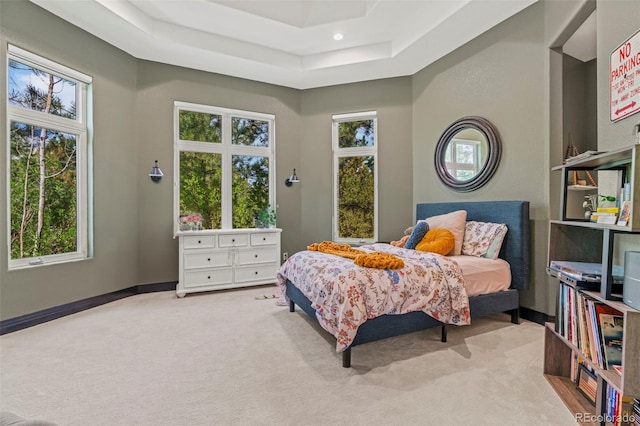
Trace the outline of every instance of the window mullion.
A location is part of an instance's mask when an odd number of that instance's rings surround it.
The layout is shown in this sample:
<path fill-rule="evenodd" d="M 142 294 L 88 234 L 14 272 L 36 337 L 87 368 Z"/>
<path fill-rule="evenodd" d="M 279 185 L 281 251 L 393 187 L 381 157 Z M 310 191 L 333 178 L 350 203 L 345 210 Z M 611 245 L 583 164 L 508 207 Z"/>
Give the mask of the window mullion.
<path fill-rule="evenodd" d="M 222 153 L 224 149 L 222 143 L 205 143 L 201 142 L 185 141 L 180 140 L 176 142 L 176 147 L 181 151 L 186 151 L 208 153 Z"/>
<path fill-rule="evenodd" d="M 81 132 L 78 136 L 76 147 L 76 165 L 77 205 L 76 209 L 77 213 L 77 251 L 81 253 L 85 258 L 88 254 L 88 172 L 87 137 L 86 132 Z"/>
<path fill-rule="evenodd" d="M 231 120 L 231 114 L 225 112 L 222 116 L 222 190 L 222 225 L 223 229 L 229 229 L 233 227 L 232 222 L 232 164 L 231 141 L 232 137 Z"/>
<path fill-rule="evenodd" d="M 8 104 L 7 107 L 7 115 L 9 120 L 16 121 L 48 129 L 53 129 L 75 134 L 86 131 L 86 126 L 75 120 L 70 120 L 70 119 L 23 108 Z"/>
<path fill-rule="evenodd" d="M 264 157 L 268 157 L 270 153 L 270 149 L 265 147 L 257 147 L 241 145 L 229 145 L 230 152 L 234 155 L 259 156 Z"/>

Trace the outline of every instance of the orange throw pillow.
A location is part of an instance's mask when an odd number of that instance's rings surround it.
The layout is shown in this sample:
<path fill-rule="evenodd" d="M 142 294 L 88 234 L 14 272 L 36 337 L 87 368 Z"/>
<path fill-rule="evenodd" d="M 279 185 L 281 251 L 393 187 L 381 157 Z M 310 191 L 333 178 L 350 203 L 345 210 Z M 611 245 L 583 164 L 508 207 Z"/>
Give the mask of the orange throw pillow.
<path fill-rule="evenodd" d="M 454 247 L 455 243 L 455 238 L 452 232 L 445 228 L 435 228 L 428 231 L 421 241 L 417 245 L 415 249 L 419 251 L 432 252 L 443 255 L 447 255 Z"/>

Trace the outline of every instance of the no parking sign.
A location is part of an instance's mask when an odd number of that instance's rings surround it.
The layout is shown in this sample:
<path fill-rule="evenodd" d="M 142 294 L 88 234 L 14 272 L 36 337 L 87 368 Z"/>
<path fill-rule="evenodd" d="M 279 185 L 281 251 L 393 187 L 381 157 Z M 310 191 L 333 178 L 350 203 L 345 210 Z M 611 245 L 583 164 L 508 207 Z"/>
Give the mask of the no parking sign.
<path fill-rule="evenodd" d="M 610 62 L 610 119 L 614 122 L 640 111 L 640 29 L 635 34 L 612 52 Z"/>

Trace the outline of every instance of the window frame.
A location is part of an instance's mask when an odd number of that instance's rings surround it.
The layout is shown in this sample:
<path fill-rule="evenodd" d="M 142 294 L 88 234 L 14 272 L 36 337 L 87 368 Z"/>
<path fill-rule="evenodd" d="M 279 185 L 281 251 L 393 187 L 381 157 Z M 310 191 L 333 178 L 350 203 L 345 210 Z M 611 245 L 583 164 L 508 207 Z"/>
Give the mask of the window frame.
<path fill-rule="evenodd" d="M 7 122 L 5 138 L 7 142 L 6 153 L 6 165 L 7 237 L 8 270 L 14 270 L 84 260 L 92 257 L 92 240 L 90 234 L 90 226 L 92 215 L 90 199 L 90 166 L 92 134 L 91 119 L 92 77 L 63 65 L 8 43 L 5 66 L 6 74 L 6 116 Z M 11 258 L 11 146 L 10 142 L 11 121 L 76 135 L 76 250 L 72 252 L 14 259 Z M 9 90 L 9 64 L 11 60 L 55 75 L 76 84 L 76 118 L 70 119 L 13 105 L 8 102 Z"/>
<path fill-rule="evenodd" d="M 332 239 L 336 242 L 356 245 L 361 244 L 368 244 L 377 242 L 378 237 L 378 155 L 377 155 L 379 142 L 378 137 L 378 124 L 377 111 L 365 111 L 361 112 L 342 114 L 336 114 L 332 115 L 332 135 L 333 169 L 332 173 L 333 179 L 333 192 L 332 199 L 333 203 L 332 224 Z M 365 156 L 372 156 L 374 160 L 374 230 L 372 238 L 343 238 L 339 237 L 339 202 L 338 198 L 339 194 L 339 162 L 340 158 L 351 157 L 363 157 Z M 339 146 L 339 133 L 338 128 L 340 123 L 356 121 L 361 121 L 363 120 L 372 120 L 374 129 L 374 141 L 373 146 L 341 148 Z"/>
<path fill-rule="evenodd" d="M 222 214 L 221 229 L 238 229 L 233 227 L 232 184 L 232 159 L 234 155 L 247 156 L 259 156 L 268 158 L 269 166 L 269 203 L 275 210 L 276 200 L 275 175 L 276 171 L 275 140 L 276 142 L 275 115 L 179 101 L 174 101 L 174 157 L 173 161 L 174 173 L 173 226 L 174 236 L 180 234 L 178 222 L 180 214 L 180 152 L 185 151 L 218 154 L 222 155 L 222 182 L 221 195 L 222 203 L 221 210 Z M 221 126 L 222 134 L 221 143 L 216 143 L 184 140 L 180 139 L 179 116 L 181 110 L 219 115 L 221 116 Z M 269 130 L 269 147 L 260 147 L 232 144 L 232 118 L 254 119 L 268 122 Z"/>

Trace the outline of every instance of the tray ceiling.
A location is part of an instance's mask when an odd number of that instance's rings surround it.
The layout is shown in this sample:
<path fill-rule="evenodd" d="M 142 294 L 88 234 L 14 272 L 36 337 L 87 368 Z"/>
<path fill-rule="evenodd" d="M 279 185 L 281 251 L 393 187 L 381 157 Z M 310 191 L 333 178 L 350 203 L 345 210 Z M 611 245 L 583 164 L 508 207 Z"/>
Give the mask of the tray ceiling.
<path fill-rule="evenodd" d="M 399 76 L 411 75 L 537 1 L 533 0 L 371 0 L 367 1 L 259 0 L 248 1 L 184 0 L 29 0 L 45 9 L 137 58 L 302 89 Z M 333 40 L 336 33 L 344 35 L 341 41 Z"/>

